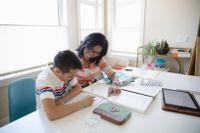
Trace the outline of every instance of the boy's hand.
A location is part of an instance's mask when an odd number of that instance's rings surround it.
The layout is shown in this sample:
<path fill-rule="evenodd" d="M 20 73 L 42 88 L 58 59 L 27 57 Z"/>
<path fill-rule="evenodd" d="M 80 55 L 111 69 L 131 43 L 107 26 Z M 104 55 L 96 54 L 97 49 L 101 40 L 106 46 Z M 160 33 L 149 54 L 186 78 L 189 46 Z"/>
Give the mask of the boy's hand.
<path fill-rule="evenodd" d="M 91 105 L 92 104 L 94 100 L 94 96 L 92 96 L 88 95 L 87 97 L 83 99 L 84 105 L 87 106 Z"/>
<path fill-rule="evenodd" d="M 108 97 L 112 95 L 114 95 L 115 96 L 120 94 L 121 92 L 121 90 L 118 86 L 115 85 L 111 86 L 108 90 Z"/>

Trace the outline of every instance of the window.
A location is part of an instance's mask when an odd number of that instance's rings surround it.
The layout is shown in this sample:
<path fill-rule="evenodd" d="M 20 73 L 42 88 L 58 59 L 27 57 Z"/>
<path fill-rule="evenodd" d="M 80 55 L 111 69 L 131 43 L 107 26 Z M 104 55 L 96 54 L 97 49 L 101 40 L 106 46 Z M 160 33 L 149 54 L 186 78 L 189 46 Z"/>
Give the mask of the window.
<path fill-rule="evenodd" d="M 0 24 L 12 24 L 35 25 L 58 25 L 58 5 L 57 0 L 0 0 Z"/>
<path fill-rule="evenodd" d="M 110 33 L 111 39 L 111 53 L 127 53 L 132 54 L 136 53 L 138 47 L 142 44 L 143 40 L 143 28 L 144 8 L 144 0 L 112 0 L 110 4 L 110 12 L 111 16 L 110 23 L 110 27 L 111 35 Z"/>
<path fill-rule="evenodd" d="M 59 25 L 62 26 L 68 26 L 68 13 L 67 9 L 69 8 L 67 8 L 68 2 L 70 0 L 57 0 L 58 2 L 58 15 Z"/>
<path fill-rule="evenodd" d="M 78 10 L 79 17 L 80 33 L 80 38 L 82 38 L 89 34 L 93 32 L 104 32 L 103 27 L 104 29 L 104 18 L 103 20 L 104 14 L 104 0 L 78 0 Z"/>
<path fill-rule="evenodd" d="M 48 62 L 53 60 L 53 58 L 58 51 L 63 50 L 68 48 L 68 31 L 67 14 L 66 10 L 67 6 L 67 0 L 1 0 L 0 3 L 0 43 L 1 47 L 0 52 L 1 67 L 0 72 L 0 76 L 8 74 L 8 73 L 20 71 L 25 69 L 39 66 L 44 65 Z"/>
<path fill-rule="evenodd" d="M 0 75 L 7 73 L 37 66 L 39 66 L 53 60 L 53 58 L 58 51 L 65 49 L 76 49 L 80 38 L 84 37 L 90 33 L 95 32 L 107 33 L 109 38 L 110 48 L 112 53 L 135 53 L 137 48 L 142 42 L 143 38 L 142 34 L 143 28 L 144 6 L 144 0 L 72 0 L 0 0 L 0 45 L 1 43 L 0 56 L 1 64 Z M 110 3 L 108 10 L 105 10 L 105 2 Z M 105 23 L 105 13 L 109 18 L 109 23 Z M 107 26 L 111 30 L 107 32 Z"/>

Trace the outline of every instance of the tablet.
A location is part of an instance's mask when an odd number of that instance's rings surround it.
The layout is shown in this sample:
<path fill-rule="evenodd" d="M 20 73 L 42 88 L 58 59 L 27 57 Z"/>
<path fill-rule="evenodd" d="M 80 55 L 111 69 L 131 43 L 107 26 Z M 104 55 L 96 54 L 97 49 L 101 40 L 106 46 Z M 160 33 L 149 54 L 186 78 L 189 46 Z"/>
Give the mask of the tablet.
<path fill-rule="evenodd" d="M 165 109 L 165 106 L 169 106 L 177 108 L 181 109 L 180 108 L 184 109 L 191 110 L 199 111 L 199 106 L 192 94 L 189 93 L 189 92 L 177 90 L 174 90 L 162 88 L 163 99 L 164 107 Z"/>

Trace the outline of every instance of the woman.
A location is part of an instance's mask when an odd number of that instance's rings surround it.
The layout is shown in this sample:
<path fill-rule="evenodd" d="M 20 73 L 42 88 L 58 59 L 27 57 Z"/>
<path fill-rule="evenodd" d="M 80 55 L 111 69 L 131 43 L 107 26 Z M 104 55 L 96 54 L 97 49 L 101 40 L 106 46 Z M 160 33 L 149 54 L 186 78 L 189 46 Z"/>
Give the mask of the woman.
<path fill-rule="evenodd" d="M 117 80 L 115 73 L 107 63 L 104 58 L 108 50 L 108 42 L 106 38 L 103 34 L 99 33 L 91 33 L 82 40 L 79 47 L 77 48 L 78 56 L 83 66 L 83 68 L 82 70 L 78 72 L 76 76 L 78 80 L 82 87 L 84 87 L 91 84 L 91 83 L 95 82 L 97 77 L 99 76 L 99 72 L 102 71 L 112 80 L 112 83 L 115 83 Z M 117 95 L 121 92 L 119 88 L 115 85 L 109 89 L 109 91 L 108 95 L 112 94 Z"/>

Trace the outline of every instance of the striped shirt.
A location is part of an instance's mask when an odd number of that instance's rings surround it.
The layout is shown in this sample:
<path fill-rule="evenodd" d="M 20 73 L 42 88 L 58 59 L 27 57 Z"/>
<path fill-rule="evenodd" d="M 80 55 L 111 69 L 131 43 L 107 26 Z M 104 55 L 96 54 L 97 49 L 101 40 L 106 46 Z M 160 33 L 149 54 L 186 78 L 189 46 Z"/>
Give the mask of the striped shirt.
<path fill-rule="evenodd" d="M 52 71 L 49 67 L 47 67 L 41 72 L 37 78 L 36 83 L 36 90 L 35 90 L 37 101 L 37 108 L 42 108 L 42 103 L 40 102 L 44 99 L 48 98 L 53 99 L 57 99 L 59 97 L 63 96 L 69 92 L 73 86 L 75 86 L 78 82 L 75 78 L 70 80 L 66 82 L 61 81 Z"/>
<path fill-rule="evenodd" d="M 115 72 L 113 71 L 112 70 L 110 66 L 109 66 L 104 58 L 102 58 L 98 66 L 97 66 L 94 64 L 89 64 L 91 65 L 87 68 L 84 68 L 83 66 L 82 70 L 79 71 L 76 76 L 78 81 L 82 86 L 89 83 L 90 85 L 95 79 L 99 79 L 100 75 L 101 70 L 102 71 L 106 73 L 105 74 L 109 77 L 111 77 L 111 75 Z M 82 63 L 82 65 L 84 61 L 81 57 L 80 60 Z"/>

